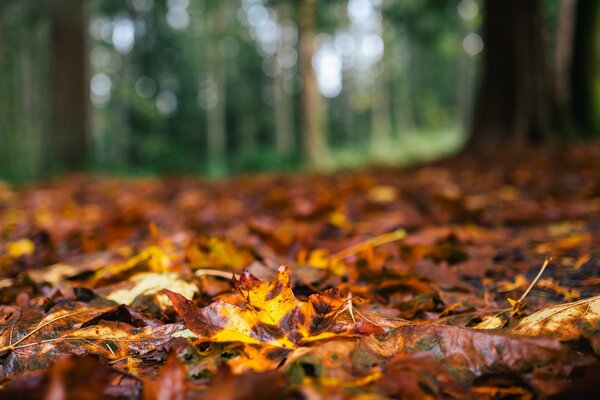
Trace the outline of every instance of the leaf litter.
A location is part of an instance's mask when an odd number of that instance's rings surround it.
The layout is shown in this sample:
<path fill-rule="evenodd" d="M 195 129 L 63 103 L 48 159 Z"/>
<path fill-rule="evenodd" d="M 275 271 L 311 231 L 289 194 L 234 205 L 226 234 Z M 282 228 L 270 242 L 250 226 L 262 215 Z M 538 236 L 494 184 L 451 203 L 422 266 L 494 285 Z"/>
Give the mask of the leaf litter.
<path fill-rule="evenodd" d="M 265 176 L 210 183 L 189 178 L 127 181 L 82 176 L 17 190 L 1 184 L 0 223 L 0 394 L 5 397 L 50 396 L 60 393 L 89 398 L 233 398 L 497 398 L 593 397 L 600 369 L 600 152 L 596 146 L 554 154 L 539 152 L 510 164 L 483 165 L 483 160 L 453 159 L 409 170 L 385 168 L 326 176 Z M 81 385 L 92 378 L 94 385 Z"/>

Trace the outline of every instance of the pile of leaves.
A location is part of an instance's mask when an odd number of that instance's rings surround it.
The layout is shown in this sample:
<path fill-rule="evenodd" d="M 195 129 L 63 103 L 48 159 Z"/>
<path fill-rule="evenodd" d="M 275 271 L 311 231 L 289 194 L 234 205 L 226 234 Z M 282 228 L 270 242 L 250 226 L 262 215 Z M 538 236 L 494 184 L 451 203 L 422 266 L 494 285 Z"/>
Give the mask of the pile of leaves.
<path fill-rule="evenodd" d="M 600 369 L 600 147 L 590 146 L 555 153 L 536 152 L 510 160 L 455 159 L 406 170 L 382 168 L 324 176 L 257 176 L 212 183 L 190 178 L 126 180 L 81 176 L 20 189 L 0 184 L 0 396 L 19 398 L 146 398 L 264 399 L 375 398 L 476 398 L 593 397 Z"/>

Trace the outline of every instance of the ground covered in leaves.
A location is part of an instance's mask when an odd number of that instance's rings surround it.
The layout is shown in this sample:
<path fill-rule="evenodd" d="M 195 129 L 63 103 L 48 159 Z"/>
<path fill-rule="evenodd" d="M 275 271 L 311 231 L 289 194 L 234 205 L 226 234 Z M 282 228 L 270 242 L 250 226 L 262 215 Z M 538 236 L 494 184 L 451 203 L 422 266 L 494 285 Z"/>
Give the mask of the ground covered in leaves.
<path fill-rule="evenodd" d="M 600 147 L 590 146 L 553 153 L 538 151 L 497 160 L 455 159 L 407 170 L 380 169 L 323 176 L 266 176 L 241 178 L 215 183 L 185 178 L 131 181 L 83 176 L 18 190 L 0 185 L 0 395 L 4 398 L 146 398 L 262 399 L 499 398 L 593 397 L 600 371 Z"/>

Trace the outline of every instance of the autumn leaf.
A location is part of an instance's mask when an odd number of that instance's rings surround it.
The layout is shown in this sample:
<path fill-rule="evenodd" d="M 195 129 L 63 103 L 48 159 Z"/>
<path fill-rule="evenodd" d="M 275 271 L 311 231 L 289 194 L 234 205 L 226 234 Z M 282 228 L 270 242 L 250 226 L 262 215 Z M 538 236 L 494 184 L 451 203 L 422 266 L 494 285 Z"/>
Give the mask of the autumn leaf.
<path fill-rule="evenodd" d="M 28 255 L 33 253 L 35 249 L 34 243 L 30 239 L 24 238 L 26 239 L 21 239 L 13 242 L 7 243 L 6 247 L 7 253 L 10 257 L 14 258 L 18 258 L 24 255 Z"/>
<path fill-rule="evenodd" d="M 135 381 L 129 389 L 124 383 L 122 375 L 93 357 L 63 357 L 57 360 L 46 370 L 25 374 L 8 383 L 3 384 L 0 390 L 0 398 L 7 399 L 58 399 L 99 400 L 111 398 L 118 393 L 124 395 L 128 393 L 135 393 Z M 110 382 L 121 382 L 120 388 Z"/>
<path fill-rule="evenodd" d="M 171 353 L 168 358 L 166 363 L 161 367 L 158 373 L 158 377 L 154 380 L 148 380 L 144 382 L 144 400 L 183 400 L 187 389 L 186 372 L 185 368 L 177 357 L 175 353 Z"/>
<path fill-rule="evenodd" d="M 98 293 L 105 295 L 106 298 L 121 304 L 132 304 L 139 296 L 146 295 L 150 295 L 160 291 L 164 288 L 167 287 L 189 299 L 191 299 L 198 291 L 197 286 L 182 279 L 179 274 L 173 273 L 156 273 L 148 272 L 146 273 L 139 273 L 120 283 L 98 291 Z M 158 297 L 158 304 L 164 309 L 170 301 L 161 292 Z"/>
<path fill-rule="evenodd" d="M 56 307 L 45 315 L 39 309 L 29 308 L 3 307 L 0 313 L 3 322 L 0 326 L 0 354 L 7 358 L 0 371 L 0 375 L 7 376 L 21 371 L 42 368 L 50 364 L 57 356 L 65 354 L 96 354 L 111 360 L 141 355 L 154 350 L 170 341 L 173 333 L 182 329 L 181 324 L 170 324 L 155 326 L 136 327 L 123 323 L 104 321 L 98 324 L 86 326 L 86 322 L 114 308 L 113 303 L 106 305 L 95 304 L 91 305 L 75 302 L 71 302 Z"/>
<path fill-rule="evenodd" d="M 533 336 L 546 336 L 563 340 L 571 340 L 576 339 L 581 336 L 589 338 L 593 338 L 597 337 L 600 330 L 600 296 L 596 296 L 574 302 L 547 307 L 528 316 L 519 321 L 511 330 L 514 334 Z M 596 338 L 593 343 L 597 354 L 600 354 L 600 343 Z"/>
<path fill-rule="evenodd" d="M 245 301 L 241 304 L 231 304 L 219 299 L 205 308 L 198 308 L 190 301 L 178 294 L 165 290 L 176 310 L 183 318 L 187 327 L 198 335 L 201 341 L 222 342 L 239 342 L 247 344 L 257 344 L 292 349 L 309 342 L 340 336 L 360 336 L 385 332 L 381 328 L 367 321 L 349 322 L 339 317 L 345 310 L 345 302 L 335 288 L 319 294 L 310 295 L 307 302 L 298 301 L 291 290 L 290 271 L 288 267 L 282 266 L 273 282 L 260 281 L 245 271 L 242 276 L 238 286 L 239 292 Z"/>
<path fill-rule="evenodd" d="M 398 353 L 407 353 L 426 352 L 432 355 L 440 362 L 451 368 L 455 376 L 463 382 L 468 382 L 474 378 L 486 374 L 507 372 L 520 373 L 531 371 L 534 367 L 560 361 L 564 355 L 566 351 L 557 340 L 542 338 L 518 337 L 509 335 L 453 326 L 447 326 L 435 324 L 412 324 L 399 327 L 383 336 L 365 338 L 361 340 L 361 345 L 366 353 L 373 353 L 382 357 L 390 357 Z"/>

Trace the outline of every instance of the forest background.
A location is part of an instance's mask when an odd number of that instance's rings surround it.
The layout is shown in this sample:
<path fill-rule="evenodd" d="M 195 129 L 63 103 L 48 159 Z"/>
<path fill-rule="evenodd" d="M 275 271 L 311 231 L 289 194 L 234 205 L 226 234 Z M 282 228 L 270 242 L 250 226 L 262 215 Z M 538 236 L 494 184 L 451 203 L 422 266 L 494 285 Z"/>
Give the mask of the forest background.
<path fill-rule="evenodd" d="M 405 164 L 450 154 L 463 148 L 471 133 L 492 144 L 492 137 L 506 137 L 502 142 L 555 142 L 580 137 L 597 139 L 600 125 L 599 1 L 515 1 L 503 2 L 468 0 L 399 2 L 382 0 L 240 0 L 115 0 L 93 1 L 67 0 L 3 0 L 0 4 L 0 178 L 17 183 L 59 175 L 72 170 L 133 175 L 188 173 L 214 177 L 265 170 L 327 169 L 377 163 Z"/>

